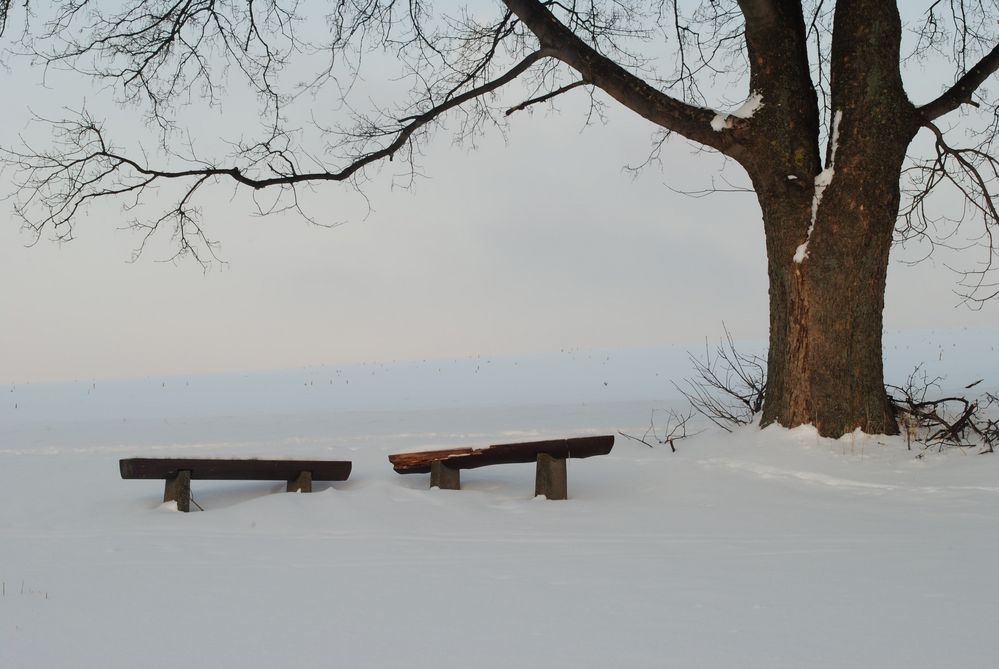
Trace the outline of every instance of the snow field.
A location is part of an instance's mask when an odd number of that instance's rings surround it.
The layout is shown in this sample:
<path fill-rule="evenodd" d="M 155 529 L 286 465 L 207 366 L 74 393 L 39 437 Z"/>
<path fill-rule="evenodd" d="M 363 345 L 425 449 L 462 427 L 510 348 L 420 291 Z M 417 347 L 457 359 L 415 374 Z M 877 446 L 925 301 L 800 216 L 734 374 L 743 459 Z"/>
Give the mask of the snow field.
<path fill-rule="evenodd" d="M 463 472 L 462 491 L 428 490 L 428 475 L 395 475 L 385 457 L 395 451 L 622 431 L 641 435 L 658 403 L 629 403 L 406 412 L 369 412 L 56 424 L 30 423 L 0 425 L 0 462 L 4 483 L 0 506 L 0 667 L 261 667 L 294 664 L 370 667 L 803 667 L 889 667 L 994 666 L 992 626 L 999 609 L 999 579 L 989 563 L 999 544 L 999 460 L 952 451 L 917 459 L 901 440 L 853 436 L 836 441 L 818 439 L 811 430 L 748 429 L 732 435 L 712 431 L 678 443 L 678 454 L 619 437 L 611 455 L 569 462 L 569 501 L 533 500 L 533 465 L 504 465 Z M 354 460 L 352 478 L 308 495 L 283 493 L 283 484 L 194 481 L 193 496 L 207 511 L 182 515 L 161 505 L 162 482 L 120 480 L 116 459 L 133 455 L 328 457 Z"/>

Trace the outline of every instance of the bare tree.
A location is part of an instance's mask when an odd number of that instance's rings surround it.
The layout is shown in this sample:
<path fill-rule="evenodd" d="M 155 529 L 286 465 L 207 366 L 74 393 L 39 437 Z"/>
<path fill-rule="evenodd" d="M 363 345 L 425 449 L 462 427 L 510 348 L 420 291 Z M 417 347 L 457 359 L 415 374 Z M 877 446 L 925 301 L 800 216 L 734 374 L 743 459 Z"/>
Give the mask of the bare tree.
<path fill-rule="evenodd" d="M 424 0 L 329 0 L 318 18 L 295 0 L 128 0 L 104 5 L 96 0 L 51 0 L 24 43 L 42 65 L 72 69 L 109 85 L 124 102 L 143 106 L 164 148 L 157 156 L 115 144 L 102 122 L 84 113 L 53 122 L 54 143 L 6 150 L 6 161 L 17 168 L 21 190 L 16 211 L 35 232 L 66 239 L 87 205 L 114 197 L 133 205 L 162 183 L 181 184 L 171 206 L 135 221 L 149 236 L 166 228 L 176 237 L 179 252 L 209 259 L 213 247 L 199 214 L 198 196 L 220 181 L 280 194 L 265 211 L 298 206 L 298 188 L 329 182 L 363 183 L 388 159 L 412 164 L 429 132 L 444 124 L 458 135 L 473 136 L 512 112 L 586 90 L 596 105 L 619 103 L 662 131 L 652 148 L 672 134 L 722 154 L 745 169 L 761 207 L 770 280 L 770 335 L 763 423 L 814 424 L 822 435 L 836 436 L 860 427 L 871 434 L 898 430 L 883 384 L 882 317 L 889 252 L 893 239 L 948 238 L 948 227 L 970 218 L 980 222 L 981 253 L 963 282 L 970 300 L 986 299 L 999 291 L 993 277 L 996 184 L 999 172 L 994 149 L 999 113 L 984 85 L 999 67 L 998 0 L 926 0 L 916 7 L 882 0 L 590 0 L 495 0 L 445 13 Z M 338 96 L 349 89 L 365 57 L 375 52 L 389 54 L 410 86 L 408 96 L 344 126 L 328 124 L 317 107 L 314 124 L 327 143 L 315 151 L 285 110 L 311 93 Z M 177 120 L 177 110 L 195 96 L 213 104 L 239 79 L 258 95 L 264 128 L 253 140 L 235 142 L 229 155 L 205 156 L 191 149 Z M 914 104 L 903 83 L 903 72 L 931 62 L 950 67 L 933 99 Z M 949 220 L 934 213 L 926 199 L 940 189 L 960 193 L 967 205 Z M 736 87 L 747 103 L 730 115 L 715 111 L 725 87 Z M 290 87 L 283 76 L 300 59 L 316 65 L 313 76 Z M 505 89 L 524 97 L 504 104 Z M 4 21 L 12 6 L 0 5 Z"/>

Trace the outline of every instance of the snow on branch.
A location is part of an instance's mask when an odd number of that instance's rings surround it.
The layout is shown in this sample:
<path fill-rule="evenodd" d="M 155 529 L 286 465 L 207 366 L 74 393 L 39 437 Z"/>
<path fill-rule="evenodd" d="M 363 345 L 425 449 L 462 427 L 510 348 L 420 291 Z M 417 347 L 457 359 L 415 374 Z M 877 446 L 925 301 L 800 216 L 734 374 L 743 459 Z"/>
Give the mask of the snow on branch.
<path fill-rule="evenodd" d="M 733 127 L 733 119 L 747 119 L 752 118 L 755 114 L 763 105 L 763 98 L 761 93 L 757 92 L 753 92 L 745 102 L 737 109 L 729 113 L 719 113 L 715 115 L 710 124 L 714 131 L 719 132 Z"/>

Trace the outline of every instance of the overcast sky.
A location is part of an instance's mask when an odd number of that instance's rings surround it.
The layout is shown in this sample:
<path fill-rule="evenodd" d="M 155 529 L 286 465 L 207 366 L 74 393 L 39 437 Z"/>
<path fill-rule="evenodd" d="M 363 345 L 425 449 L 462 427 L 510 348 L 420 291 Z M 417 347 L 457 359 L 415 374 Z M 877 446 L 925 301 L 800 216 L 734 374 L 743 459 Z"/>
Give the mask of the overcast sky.
<path fill-rule="evenodd" d="M 611 106 L 607 123 L 584 128 L 585 94 L 564 102 L 561 113 L 515 114 L 506 140 L 496 132 L 483 137 L 476 150 L 453 146 L 444 134 L 428 148 L 420 179 L 412 190 L 388 189 L 388 174 L 365 191 L 374 210 L 366 215 L 360 200 L 336 188 L 320 189 L 313 201 L 327 221 L 346 221 L 333 229 L 317 228 L 292 215 L 255 219 L 248 198 L 223 185 L 205 200 L 207 217 L 226 264 L 204 273 L 194 262 L 162 263 L 172 250 L 164 240 L 135 263 L 128 263 L 137 241 L 116 209 L 96 212 L 78 226 L 76 241 L 61 245 L 44 240 L 32 247 L 5 205 L 0 232 L 0 382 L 9 383 L 267 369 L 356 362 L 554 351 L 565 348 L 621 348 L 697 342 L 720 335 L 723 320 L 738 337 L 765 337 L 767 326 L 767 290 L 762 223 L 754 196 L 728 192 L 697 200 L 669 190 L 707 188 L 721 162 L 678 139 L 668 147 L 663 171 L 652 169 L 634 178 L 621 168 L 644 160 L 654 128 L 630 112 Z M 940 259 L 911 268 L 894 262 L 889 274 L 886 329 L 994 326 L 999 323 L 999 304 L 975 313 L 957 305 L 953 276 Z M 10 146 L 28 121 L 27 105 L 44 114 L 82 92 L 57 83 L 49 90 L 36 87 L 37 73 L 24 69 L 0 75 L 6 99 L 0 142 Z M 737 165 L 724 172 L 736 183 L 746 183 Z"/>

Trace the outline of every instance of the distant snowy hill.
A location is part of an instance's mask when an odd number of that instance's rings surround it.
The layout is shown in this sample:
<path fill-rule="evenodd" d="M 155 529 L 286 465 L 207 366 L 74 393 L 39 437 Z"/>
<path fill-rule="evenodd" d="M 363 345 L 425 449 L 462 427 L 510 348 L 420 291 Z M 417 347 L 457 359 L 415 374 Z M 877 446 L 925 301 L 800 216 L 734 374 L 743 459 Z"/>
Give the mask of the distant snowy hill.
<path fill-rule="evenodd" d="M 158 418 L 237 415 L 320 413 L 345 410 L 399 410 L 660 400 L 678 397 L 671 383 L 691 374 L 687 353 L 703 356 L 703 344 L 647 349 L 565 351 L 541 354 L 325 366 L 291 370 L 120 380 L 89 380 L 52 384 L 10 384 L 0 392 L 0 422 Z M 965 330 L 892 332 L 885 337 L 886 381 L 900 384 L 917 363 L 923 363 L 930 376 L 943 376 L 945 386 L 959 388 L 982 377 L 987 382 L 978 390 L 999 387 L 999 330 Z M 741 352 L 763 352 L 765 341 L 739 342 Z"/>

